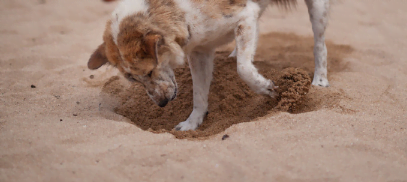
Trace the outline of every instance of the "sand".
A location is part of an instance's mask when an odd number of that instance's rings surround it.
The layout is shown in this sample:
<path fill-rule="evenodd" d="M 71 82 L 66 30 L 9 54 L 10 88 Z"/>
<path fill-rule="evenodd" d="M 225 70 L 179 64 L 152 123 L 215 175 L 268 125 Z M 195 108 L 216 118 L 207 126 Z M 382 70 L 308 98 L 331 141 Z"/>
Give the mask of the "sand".
<path fill-rule="evenodd" d="M 407 181 L 407 65 L 406 61 L 407 33 L 406 1 L 337 0 L 333 3 L 330 24 L 327 31 L 329 61 L 328 65 L 331 88 L 321 88 L 309 85 L 313 72 L 312 33 L 305 4 L 300 0 L 297 9 L 286 12 L 271 7 L 265 14 L 260 23 L 261 35 L 255 63 L 263 75 L 274 80 L 279 86 L 280 96 L 274 99 L 258 95 L 251 91 L 237 75 L 235 59 L 226 57 L 234 47 L 229 45 L 219 49 L 216 58 L 214 76 L 209 99 L 209 112 L 203 124 L 197 131 L 177 132 L 171 129 L 179 122 L 185 120 L 192 109 L 192 82 L 187 67 L 176 69 L 180 93 L 166 108 L 159 108 L 152 103 L 140 87 L 127 83 L 113 67 L 104 67 L 94 72 L 86 68 L 87 60 L 92 52 L 101 42 L 104 25 L 117 2 L 107 3 L 97 0 L 80 1 L 44 0 L 39 1 L 5 0 L 0 3 L 0 181 L 289 181 Z"/>

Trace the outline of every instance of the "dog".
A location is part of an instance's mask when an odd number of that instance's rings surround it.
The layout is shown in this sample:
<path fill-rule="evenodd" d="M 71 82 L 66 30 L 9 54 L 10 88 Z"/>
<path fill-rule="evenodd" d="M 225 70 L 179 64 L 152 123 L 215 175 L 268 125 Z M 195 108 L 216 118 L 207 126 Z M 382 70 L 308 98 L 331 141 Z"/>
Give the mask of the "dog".
<path fill-rule="evenodd" d="M 193 82 L 193 111 L 185 121 L 179 123 L 174 129 L 183 131 L 195 130 L 203 121 L 208 111 L 208 96 L 212 77 L 215 48 L 229 43 L 235 40 L 236 46 L 230 57 L 237 57 L 237 70 L 239 75 L 252 90 L 259 94 L 264 94 L 273 97 L 277 95 L 275 91 L 277 87 L 274 82 L 261 76 L 252 62 L 255 54 L 258 37 L 258 20 L 268 6 L 274 4 L 284 7 L 296 6 L 296 0 L 122 0 L 113 12 L 111 18 L 107 23 L 103 37 L 103 42 L 91 56 L 88 62 L 88 69 L 95 70 L 107 63 L 116 67 L 129 81 L 138 83 L 144 86 L 148 95 L 158 106 L 163 107 L 176 97 L 178 88 L 173 69 L 185 64 L 185 60 L 188 60 Z M 328 22 L 329 0 L 305 0 L 313 30 L 314 40 L 315 74 L 311 84 L 328 88 L 329 84 L 327 77 L 327 49 L 325 43 L 325 30 Z"/>

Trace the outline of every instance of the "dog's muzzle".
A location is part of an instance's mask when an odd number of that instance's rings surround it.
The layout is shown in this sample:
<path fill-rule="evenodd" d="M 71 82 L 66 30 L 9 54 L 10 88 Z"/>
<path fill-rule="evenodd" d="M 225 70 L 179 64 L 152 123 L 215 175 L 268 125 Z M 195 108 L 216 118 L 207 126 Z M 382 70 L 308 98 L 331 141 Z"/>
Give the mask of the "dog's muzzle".
<path fill-rule="evenodd" d="M 176 98 L 177 94 L 177 89 L 176 87 L 173 95 L 170 99 L 168 99 L 166 98 L 160 101 L 158 104 L 159 107 L 165 107 L 168 103 L 170 101 L 174 100 Z"/>

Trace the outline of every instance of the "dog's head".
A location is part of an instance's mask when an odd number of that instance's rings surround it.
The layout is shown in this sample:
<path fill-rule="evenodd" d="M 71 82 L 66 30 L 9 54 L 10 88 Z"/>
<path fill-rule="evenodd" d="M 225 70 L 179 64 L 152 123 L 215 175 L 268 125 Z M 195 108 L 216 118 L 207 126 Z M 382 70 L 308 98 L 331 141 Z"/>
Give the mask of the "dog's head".
<path fill-rule="evenodd" d="M 93 70 L 98 68 L 107 63 L 112 65 L 119 69 L 128 80 L 135 83 L 139 83 L 145 87 L 148 95 L 155 103 L 161 107 L 166 106 L 168 102 L 174 99 L 177 93 L 177 85 L 174 74 L 173 68 L 183 63 L 184 57 L 182 49 L 180 46 L 171 40 L 167 39 L 164 35 L 144 27 L 136 26 L 138 24 L 121 22 L 119 29 L 116 33 L 112 33 L 113 27 L 109 21 L 104 34 L 104 43 L 100 45 L 90 58 L 88 64 L 88 68 Z"/>

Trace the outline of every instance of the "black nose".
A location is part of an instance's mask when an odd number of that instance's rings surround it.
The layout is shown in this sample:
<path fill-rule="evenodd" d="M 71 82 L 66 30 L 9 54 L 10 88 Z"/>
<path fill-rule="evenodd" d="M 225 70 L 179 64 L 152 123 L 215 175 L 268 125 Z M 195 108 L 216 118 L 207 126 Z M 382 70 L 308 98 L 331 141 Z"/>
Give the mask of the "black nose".
<path fill-rule="evenodd" d="M 161 107 L 164 107 L 168 104 L 169 100 L 167 99 L 163 99 L 165 100 L 161 100 L 158 105 Z"/>

